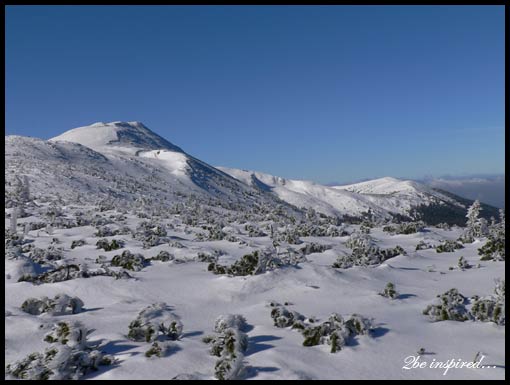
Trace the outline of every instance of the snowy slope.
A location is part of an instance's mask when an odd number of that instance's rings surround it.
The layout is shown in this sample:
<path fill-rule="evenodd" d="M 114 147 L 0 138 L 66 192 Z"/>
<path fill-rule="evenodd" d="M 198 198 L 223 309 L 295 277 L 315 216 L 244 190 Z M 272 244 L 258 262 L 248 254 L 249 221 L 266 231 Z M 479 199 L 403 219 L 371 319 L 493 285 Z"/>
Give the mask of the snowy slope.
<path fill-rule="evenodd" d="M 248 209 L 254 205 L 277 206 L 286 205 L 272 195 L 260 191 L 241 182 L 186 153 L 181 149 L 155 134 L 138 122 L 114 122 L 97 124 L 73 129 L 47 141 L 39 139 L 19 136 L 6 136 L 5 154 L 6 202 L 8 206 L 16 181 L 16 176 L 27 176 L 33 193 L 38 199 L 51 200 L 56 194 L 66 202 L 83 202 L 92 203 L 104 200 L 116 200 L 125 204 L 139 200 L 150 202 L 153 206 L 162 205 L 167 207 L 178 202 L 183 202 L 193 196 L 197 203 L 221 205 L 239 205 L 239 209 Z"/>
<path fill-rule="evenodd" d="M 258 172 L 221 167 L 216 167 L 222 170 L 245 183 L 273 192 L 281 199 L 299 207 L 312 207 L 318 211 L 326 214 L 340 216 L 344 215 L 359 216 L 369 210 L 378 218 L 389 218 L 394 214 L 409 216 L 413 210 L 423 206 L 436 206 L 455 207 L 465 212 L 466 206 L 452 197 L 436 191 L 420 183 L 388 177 L 346 186 L 325 186 L 309 181 L 286 179 Z"/>
<path fill-rule="evenodd" d="M 118 122 L 105 123 L 99 122 L 91 125 L 72 129 L 56 137 L 50 139 L 50 141 L 67 141 L 81 144 L 98 151 L 118 150 L 123 151 L 138 150 L 142 149 L 149 150 L 153 150 L 164 149 L 173 151 L 182 152 L 180 148 L 159 136 L 150 130 L 140 122 Z"/>
<path fill-rule="evenodd" d="M 389 217 L 388 211 L 383 209 L 372 203 L 364 197 L 348 191 L 344 191 L 325 186 L 308 181 L 300 180 L 291 180 L 258 172 L 221 167 L 216 167 L 249 185 L 255 186 L 262 190 L 271 191 L 281 199 L 291 204 L 301 208 L 306 208 L 311 207 L 318 211 L 331 216 L 340 216 L 344 215 L 359 216 L 366 212 L 370 209 L 374 214 L 383 217 Z"/>

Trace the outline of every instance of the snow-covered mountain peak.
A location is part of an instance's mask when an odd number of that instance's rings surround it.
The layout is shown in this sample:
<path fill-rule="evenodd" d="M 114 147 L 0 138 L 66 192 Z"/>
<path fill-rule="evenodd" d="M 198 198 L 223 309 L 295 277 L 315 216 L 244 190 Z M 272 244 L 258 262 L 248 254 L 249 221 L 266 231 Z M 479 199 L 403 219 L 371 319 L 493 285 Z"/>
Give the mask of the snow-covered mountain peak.
<path fill-rule="evenodd" d="M 109 123 L 98 122 L 91 125 L 75 128 L 65 132 L 60 135 L 50 139 L 50 141 L 65 141 L 78 143 L 98 151 L 121 150 L 131 152 L 135 152 L 139 150 L 155 150 L 164 149 L 179 152 L 184 152 L 180 148 L 148 129 L 143 123 L 135 121 L 130 122 L 117 121 Z"/>
<path fill-rule="evenodd" d="M 385 177 L 376 179 L 352 184 L 337 186 L 333 186 L 333 188 L 364 194 L 372 194 L 383 195 L 399 193 L 420 192 L 430 192 L 428 187 L 422 184 L 408 180 L 403 180 L 392 177 Z"/>

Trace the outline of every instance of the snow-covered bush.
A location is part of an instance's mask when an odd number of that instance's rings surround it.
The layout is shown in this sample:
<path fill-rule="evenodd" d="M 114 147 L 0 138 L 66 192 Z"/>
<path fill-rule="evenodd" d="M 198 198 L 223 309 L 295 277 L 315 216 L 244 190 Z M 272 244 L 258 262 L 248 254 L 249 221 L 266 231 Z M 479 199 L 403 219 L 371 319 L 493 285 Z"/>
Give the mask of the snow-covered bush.
<path fill-rule="evenodd" d="M 470 312 L 473 319 L 478 321 L 487 322 L 493 322 L 499 325 L 505 325 L 505 280 L 497 280 L 495 289 L 494 290 L 494 295 L 484 298 L 476 299 L 471 308 Z"/>
<path fill-rule="evenodd" d="M 247 327 L 246 322 L 243 316 L 238 314 L 234 315 L 222 315 L 217 318 L 215 322 L 214 330 L 217 334 L 204 337 L 202 341 L 212 346 L 209 349 L 211 355 L 219 357 L 215 365 L 215 377 L 220 380 L 226 380 L 235 379 L 241 372 L 243 368 L 243 363 L 244 353 L 247 349 L 248 345 L 248 340 L 247 335 L 242 331 Z"/>
<path fill-rule="evenodd" d="M 96 231 L 94 235 L 97 237 L 102 237 L 100 238 L 107 237 L 117 235 L 117 232 L 113 231 L 110 227 L 106 226 L 100 226 L 96 228 Z"/>
<path fill-rule="evenodd" d="M 163 226 L 146 221 L 142 221 L 137 227 L 133 237 L 138 240 L 143 242 L 143 248 L 149 248 L 158 245 L 167 241 L 166 237 L 167 233 L 166 229 Z"/>
<path fill-rule="evenodd" d="M 255 274 L 256 271 L 259 264 L 259 253 L 256 249 L 253 253 L 244 255 L 243 257 L 229 266 L 224 266 L 219 264 L 215 262 L 210 263 L 208 267 L 208 271 L 211 271 L 215 274 L 227 274 L 235 276 L 243 276 Z"/>
<path fill-rule="evenodd" d="M 14 232 L 9 229 L 5 229 L 4 234 L 5 232 L 4 240 L 5 238 L 5 248 L 6 248 L 23 245 L 24 241 L 24 237 L 23 234 Z"/>
<path fill-rule="evenodd" d="M 149 358 L 154 357 L 161 357 L 165 356 L 169 353 L 173 346 L 171 342 L 162 342 L 154 341 L 149 349 L 145 352 L 145 356 Z"/>
<path fill-rule="evenodd" d="M 472 267 L 472 265 L 467 262 L 463 256 L 460 256 L 458 260 L 458 266 L 460 270 L 463 270 L 468 269 Z"/>
<path fill-rule="evenodd" d="M 77 247 L 82 246 L 86 244 L 86 241 L 83 239 L 79 239 L 81 240 L 73 240 L 71 244 L 70 248 L 73 249 Z"/>
<path fill-rule="evenodd" d="M 267 234 L 255 225 L 251 224 L 246 224 L 245 227 L 245 231 L 247 231 L 249 237 L 263 237 L 267 236 Z"/>
<path fill-rule="evenodd" d="M 22 303 L 21 308 L 24 312 L 34 315 L 38 315 L 43 313 L 47 313 L 53 315 L 58 315 L 75 314 L 81 312 L 84 303 L 79 297 L 71 297 L 65 294 L 58 294 L 52 299 L 43 296 L 41 299 L 29 298 Z"/>
<path fill-rule="evenodd" d="M 161 250 L 156 256 L 151 259 L 154 260 L 160 261 L 164 262 L 167 262 L 174 259 L 175 258 L 174 255 L 165 250 Z"/>
<path fill-rule="evenodd" d="M 321 253 L 332 248 L 331 247 L 330 245 L 323 245 L 315 243 L 310 243 L 300 249 L 300 252 L 304 255 L 308 255 L 314 253 Z"/>
<path fill-rule="evenodd" d="M 415 249 L 417 251 L 421 250 L 430 249 L 434 247 L 430 244 L 425 242 L 426 241 L 421 240 L 417 245 Z"/>
<path fill-rule="evenodd" d="M 441 295 L 437 295 L 438 299 L 434 304 L 429 305 L 423 310 L 423 314 L 428 316 L 433 321 L 443 321 L 447 320 L 464 321 L 469 319 L 469 314 L 465 306 L 467 303 L 467 298 L 460 294 L 456 288 L 453 288 Z"/>
<path fill-rule="evenodd" d="M 436 251 L 437 253 L 450 252 L 454 252 L 455 250 L 464 248 L 464 247 L 461 242 L 452 240 L 445 240 L 444 242 L 436 247 Z"/>
<path fill-rule="evenodd" d="M 63 250 L 50 246 L 46 249 L 34 248 L 30 251 L 28 255 L 30 259 L 39 264 L 44 265 L 52 264 L 52 262 L 60 260 L 63 258 Z"/>
<path fill-rule="evenodd" d="M 388 282 L 383 292 L 379 293 L 381 296 L 393 299 L 397 298 L 399 294 L 397 292 L 393 283 L 392 282 Z"/>
<path fill-rule="evenodd" d="M 215 256 L 208 253 L 200 252 L 198 252 L 196 259 L 197 261 L 201 262 L 216 263 L 218 258 Z"/>
<path fill-rule="evenodd" d="M 275 326 L 281 328 L 292 326 L 300 329 L 302 321 L 306 318 L 301 314 L 295 311 L 291 311 L 283 306 L 277 306 L 272 309 L 270 314 Z"/>
<path fill-rule="evenodd" d="M 215 274 L 227 274 L 233 276 L 243 276 L 261 274 L 267 271 L 272 270 L 286 266 L 295 266 L 299 263 L 305 261 L 306 259 L 302 254 L 298 254 L 292 250 L 275 255 L 275 249 L 267 248 L 263 250 L 257 250 L 244 256 L 229 266 L 220 265 L 218 262 L 211 262 L 208 266 L 208 271 L 211 271 Z"/>
<path fill-rule="evenodd" d="M 379 248 L 371 236 L 367 234 L 357 232 L 352 234 L 346 244 L 346 245 L 352 249 L 351 255 L 338 256 L 337 259 L 333 265 L 334 268 L 349 268 L 353 266 L 363 266 L 378 265 L 385 261 L 398 255 L 405 255 L 405 252 L 402 247 L 398 245 L 393 248 L 383 249 Z"/>
<path fill-rule="evenodd" d="M 81 271 L 79 266 L 74 264 L 70 264 L 61 266 L 53 270 L 42 273 L 38 275 L 25 275 L 19 278 L 18 282 L 26 281 L 39 284 L 42 283 L 50 283 L 59 282 L 76 278 L 82 277 Z"/>
<path fill-rule="evenodd" d="M 425 227 L 425 223 L 421 221 L 416 222 L 405 222 L 397 224 L 393 224 L 389 225 L 383 227 L 383 231 L 387 232 L 391 234 L 410 234 L 417 233 L 423 231 L 424 227 Z"/>
<path fill-rule="evenodd" d="M 146 259 L 140 254 L 133 254 L 128 250 L 124 250 L 121 255 L 116 255 L 112 258 L 111 263 L 112 266 L 116 266 L 124 268 L 128 270 L 139 271 L 145 267 L 148 263 Z"/>
<path fill-rule="evenodd" d="M 183 325 L 177 317 L 170 309 L 166 303 L 157 303 L 148 306 L 142 310 L 141 310 L 136 319 L 131 322 L 129 326 L 128 338 L 135 341 L 155 342 L 160 335 L 169 340 L 176 340 L 180 338 L 182 334 Z"/>
<path fill-rule="evenodd" d="M 111 276 L 117 279 L 132 278 L 126 271 L 114 271 L 104 267 L 95 270 L 91 270 L 72 264 L 61 266 L 53 270 L 38 274 L 31 273 L 22 275 L 18 280 L 18 282 L 24 282 L 22 281 L 30 282 L 34 284 L 51 283 L 59 282 L 79 278 L 88 278 L 96 276 Z"/>
<path fill-rule="evenodd" d="M 351 339 L 358 335 L 369 335 L 372 329 L 372 324 L 370 320 L 354 313 L 350 318 L 346 320 L 339 314 L 333 313 L 326 321 L 316 326 L 308 326 L 301 331 L 304 337 L 303 346 L 312 346 L 322 344 L 327 344 L 331 346 L 331 353 L 335 353 L 350 343 Z"/>
<path fill-rule="evenodd" d="M 113 239 L 110 242 L 106 239 L 101 239 L 96 242 L 96 245 L 97 249 L 102 249 L 105 251 L 110 251 L 119 249 L 123 247 L 123 242 L 119 240 Z"/>
<path fill-rule="evenodd" d="M 25 358 L 8 365 L 6 369 L 7 378 L 34 380 L 77 380 L 89 372 L 98 370 L 98 366 L 105 365 L 110 365 L 115 362 L 112 356 L 105 354 L 87 342 L 87 335 L 91 333 L 80 322 L 59 322 L 53 326 L 52 331 L 45 336 L 44 341 L 50 344 L 50 347 L 46 349 L 42 354 L 38 352 L 30 354 Z"/>

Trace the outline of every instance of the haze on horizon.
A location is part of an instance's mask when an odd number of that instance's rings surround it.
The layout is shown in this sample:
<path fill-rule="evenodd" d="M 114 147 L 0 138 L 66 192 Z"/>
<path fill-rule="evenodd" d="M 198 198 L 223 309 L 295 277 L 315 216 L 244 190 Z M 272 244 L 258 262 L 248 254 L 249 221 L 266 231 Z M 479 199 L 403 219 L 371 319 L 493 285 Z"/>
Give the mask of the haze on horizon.
<path fill-rule="evenodd" d="M 141 121 L 153 131 L 210 164 L 256 170 L 288 178 L 312 180 L 321 183 L 367 179 L 390 175 L 416 179 L 428 176 L 487 174 L 504 174 L 504 6 L 333 6 L 329 7 L 229 6 L 6 6 L 6 134 L 26 135 L 47 139 L 73 128 L 101 121 Z"/>

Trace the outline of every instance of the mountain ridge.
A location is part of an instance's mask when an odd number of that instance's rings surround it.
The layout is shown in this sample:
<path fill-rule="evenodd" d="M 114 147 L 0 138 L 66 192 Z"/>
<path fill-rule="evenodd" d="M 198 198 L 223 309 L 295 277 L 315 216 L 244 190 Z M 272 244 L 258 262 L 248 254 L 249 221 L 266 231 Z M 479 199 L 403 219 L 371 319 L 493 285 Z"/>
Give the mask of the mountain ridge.
<path fill-rule="evenodd" d="M 38 171 L 40 181 L 33 181 L 42 190 L 53 184 L 58 186 L 70 197 L 82 191 L 107 198 L 109 194 L 118 198 L 132 200 L 135 195 L 153 198 L 159 203 L 180 200 L 174 198 L 182 195 L 197 194 L 205 200 L 213 198 L 226 202 L 249 206 L 255 202 L 274 206 L 283 205 L 292 211 L 304 211 L 311 208 L 325 215 L 342 218 L 371 216 L 386 221 L 396 218 L 419 219 L 424 216 L 433 222 L 445 219 L 447 223 L 464 224 L 468 200 L 439 191 L 415 181 L 386 177 L 347 185 L 327 186 L 304 180 L 294 180 L 259 172 L 225 167 L 214 167 L 188 154 L 184 150 L 150 130 L 143 123 L 115 121 L 110 123 L 98 122 L 91 125 L 74 128 L 48 140 L 18 136 L 6 135 L 6 178 L 24 170 Z M 54 169 L 53 176 L 45 170 L 45 165 Z M 12 165 L 25 163 L 24 167 Z"/>

